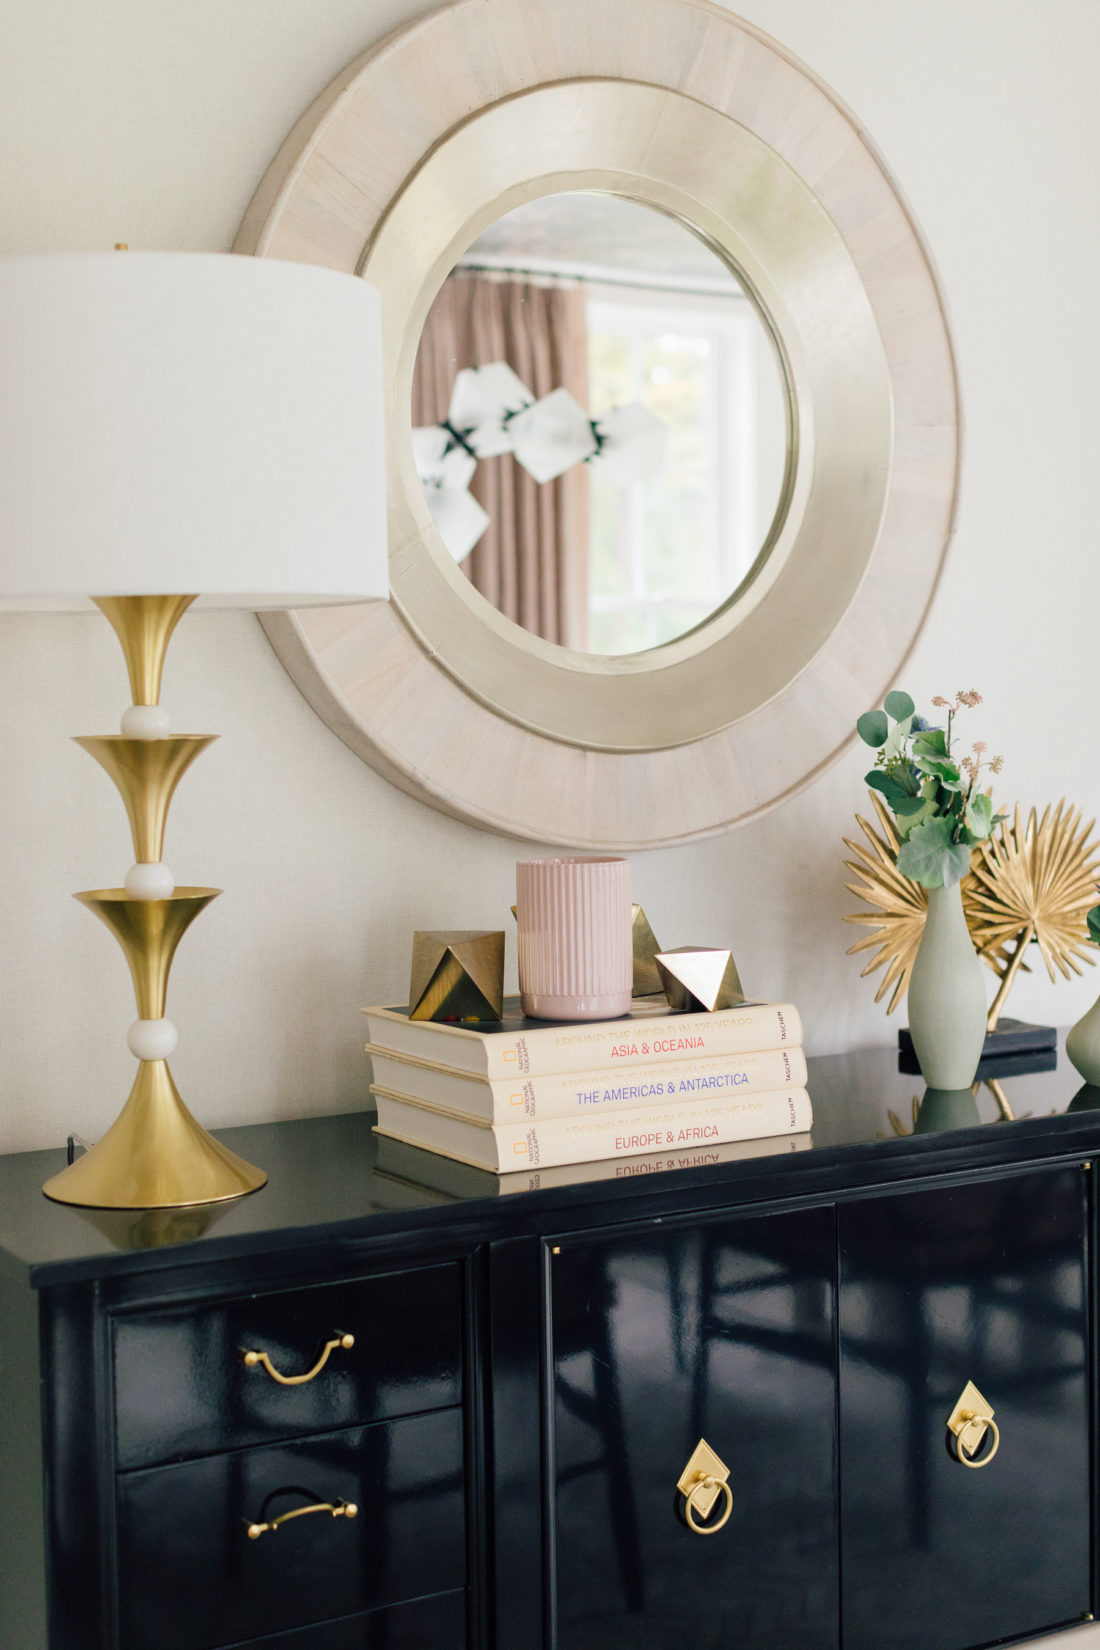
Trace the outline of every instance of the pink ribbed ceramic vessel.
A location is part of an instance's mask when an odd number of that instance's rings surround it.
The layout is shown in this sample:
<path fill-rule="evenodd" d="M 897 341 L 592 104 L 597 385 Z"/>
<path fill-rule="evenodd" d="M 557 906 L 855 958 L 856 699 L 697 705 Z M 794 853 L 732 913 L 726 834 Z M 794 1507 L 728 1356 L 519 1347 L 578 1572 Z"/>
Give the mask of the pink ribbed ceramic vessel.
<path fill-rule="evenodd" d="M 523 1013 L 539 1019 L 594 1020 L 623 1016 L 631 1006 L 633 975 L 632 918 L 630 866 L 626 859 L 561 857 L 517 862 L 518 970 Z"/>

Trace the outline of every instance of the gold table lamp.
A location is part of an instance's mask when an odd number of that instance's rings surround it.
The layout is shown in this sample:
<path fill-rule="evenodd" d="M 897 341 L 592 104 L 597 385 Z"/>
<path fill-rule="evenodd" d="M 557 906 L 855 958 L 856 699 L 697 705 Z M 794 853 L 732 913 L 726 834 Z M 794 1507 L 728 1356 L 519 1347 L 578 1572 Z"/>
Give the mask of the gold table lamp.
<path fill-rule="evenodd" d="M 224 1201 L 262 1187 L 267 1175 L 228 1151 L 196 1122 L 179 1095 L 167 1065 L 178 1035 L 165 1014 L 169 970 L 181 937 L 219 889 L 177 885 L 162 856 L 169 805 L 181 778 L 215 736 L 173 734 L 159 702 L 165 654 L 176 625 L 192 604 L 258 609 L 386 598 L 389 589 L 384 503 L 381 336 L 377 292 L 357 278 L 318 267 L 231 255 L 123 252 L 0 258 L 0 610 L 80 609 L 93 601 L 114 627 L 126 659 L 132 698 L 119 733 L 78 739 L 116 784 L 129 818 L 135 860 L 122 885 L 76 895 L 116 935 L 131 972 L 139 1014 L 126 1039 L 139 1067 L 124 1109 L 100 1141 L 43 1187 L 55 1201 L 103 1209 L 157 1209 Z"/>

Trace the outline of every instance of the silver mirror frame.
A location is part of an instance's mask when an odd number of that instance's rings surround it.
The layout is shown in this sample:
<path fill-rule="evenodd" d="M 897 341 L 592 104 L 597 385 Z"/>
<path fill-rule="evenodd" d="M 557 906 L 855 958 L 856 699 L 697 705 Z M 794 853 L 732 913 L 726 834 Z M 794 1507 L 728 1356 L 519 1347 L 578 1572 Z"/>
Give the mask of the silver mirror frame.
<path fill-rule="evenodd" d="M 455 0 L 354 62 L 290 134 L 248 211 L 234 250 L 358 270 L 381 289 L 388 356 L 391 603 L 263 617 L 274 648 L 315 709 L 351 747 L 405 791 L 473 823 L 530 839 L 583 848 L 644 848 L 703 837 L 763 812 L 810 781 L 848 744 L 855 718 L 890 686 L 923 623 L 953 527 L 960 428 L 952 348 L 936 276 L 919 235 L 887 172 L 848 112 L 801 66 L 744 22 L 701 0 L 574 0 Z M 425 314 L 457 257 L 491 221 L 530 198 L 576 187 L 623 194 L 681 218 L 737 269 L 774 333 L 788 384 L 792 441 L 784 504 L 755 577 L 700 628 L 650 653 L 611 658 L 571 653 L 533 638 L 500 616 L 467 581 L 437 539 L 412 462 L 409 409 L 413 363 Z"/>

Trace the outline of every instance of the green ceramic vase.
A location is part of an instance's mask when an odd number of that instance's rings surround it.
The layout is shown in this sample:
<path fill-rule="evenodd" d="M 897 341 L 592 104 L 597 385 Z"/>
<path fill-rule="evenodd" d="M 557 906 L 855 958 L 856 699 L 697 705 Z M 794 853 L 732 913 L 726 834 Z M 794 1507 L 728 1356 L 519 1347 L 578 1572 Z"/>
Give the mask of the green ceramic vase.
<path fill-rule="evenodd" d="M 929 890 L 927 919 L 912 969 L 908 991 L 909 1030 L 924 1080 L 931 1090 L 961 1090 L 972 1084 L 985 1041 L 987 1008 L 985 983 L 982 967 L 972 943 L 962 906 L 960 884 Z"/>
<path fill-rule="evenodd" d="M 1066 1039 L 1066 1052 L 1072 1064 L 1089 1085 L 1100 1085 L 1100 999 L 1071 1028 Z"/>

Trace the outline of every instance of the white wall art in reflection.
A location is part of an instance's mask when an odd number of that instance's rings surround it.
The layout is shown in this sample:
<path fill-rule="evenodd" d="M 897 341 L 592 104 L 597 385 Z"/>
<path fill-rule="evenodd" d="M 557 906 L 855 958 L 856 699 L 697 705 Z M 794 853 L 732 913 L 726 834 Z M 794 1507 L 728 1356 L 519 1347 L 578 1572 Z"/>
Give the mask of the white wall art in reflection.
<path fill-rule="evenodd" d="M 537 484 L 554 481 L 577 463 L 596 462 L 614 485 L 628 488 L 661 468 L 668 450 L 668 428 L 639 402 L 613 408 L 593 419 L 567 390 L 561 387 L 536 400 L 504 361 L 459 371 L 444 424 L 413 428 L 414 459 L 432 519 L 445 545 L 457 562 L 463 561 L 488 528 L 490 516 L 468 490 L 479 460 L 511 453 Z"/>

